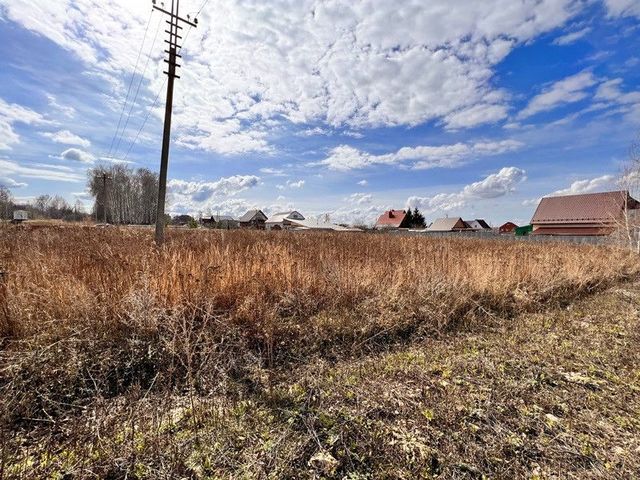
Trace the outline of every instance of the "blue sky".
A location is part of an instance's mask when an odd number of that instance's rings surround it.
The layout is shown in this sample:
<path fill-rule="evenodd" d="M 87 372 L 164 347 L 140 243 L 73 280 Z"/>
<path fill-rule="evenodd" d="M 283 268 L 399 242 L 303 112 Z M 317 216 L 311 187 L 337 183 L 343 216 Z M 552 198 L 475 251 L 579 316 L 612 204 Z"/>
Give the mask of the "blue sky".
<path fill-rule="evenodd" d="M 383 209 L 418 205 L 429 221 L 444 215 L 485 218 L 496 225 L 507 220 L 528 222 L 539 198 L 545 195 L 600 191 L 614 188 L 630 146 L 640 131 L 640 4 L 639 0 L 445 1 L 334 1 L 182 0 L 182 12 L 193 14 L 202 7 L 198 28 L 189 31 L 184 42 L 182 78 L 177 80 L 172 148 L 169 168 L 171 212 L 241 214 L 248 208 L 262 208 L 267 213 L 294 208 L 309 216 L 329 214 L 334 221 L 372 222 Z M 9 187 L 15 197 L 26 200 L 42 193 L 61 194 L 73 204 L 79 198 L 88 208 L 92 202 L 86 193 L 86 170 L 97 164 L 117 161 L 157 170 L 159 164 L 164 98 L 162 18 L 147 1 L 93 0 L 0 0 L 0 183 Z"/>

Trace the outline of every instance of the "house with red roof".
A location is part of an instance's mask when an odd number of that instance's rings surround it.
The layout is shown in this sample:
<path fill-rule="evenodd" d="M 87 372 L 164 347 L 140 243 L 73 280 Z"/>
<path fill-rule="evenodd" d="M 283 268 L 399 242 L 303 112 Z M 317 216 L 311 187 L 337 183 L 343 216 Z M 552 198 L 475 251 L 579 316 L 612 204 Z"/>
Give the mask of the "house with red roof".
<path fill-rule="evenodd" d="M 390 210 L 384 212 L 378 219 L 375 225 L 375 229 L 388 229 L 407 228 L 409 227 L 406 216 L 406 210 Z"/>
<path fill-rule="evenodd" d="M 518 225 L 514 223 L 509 221 L 500 226 L 498 230 L 500 234 L 511 234 L 515 233 L 515 232 L 518 227 Z"/>

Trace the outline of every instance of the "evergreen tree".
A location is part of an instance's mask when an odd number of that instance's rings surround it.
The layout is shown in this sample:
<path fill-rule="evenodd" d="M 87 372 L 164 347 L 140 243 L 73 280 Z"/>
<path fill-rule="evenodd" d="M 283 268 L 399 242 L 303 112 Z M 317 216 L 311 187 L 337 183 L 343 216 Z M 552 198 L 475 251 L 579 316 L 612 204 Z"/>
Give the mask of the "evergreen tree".
<path fill-rule="evenodd" d="M 413 213 L 413 227 L 416 228 L 423 228 L 426 226 L 424 217 L 417 207 L 416 207 Z"/>
<path fill-rule="evenodd" d="M 403 222 L 402 223 L 402 227 L 411 228 L 413 225 L 414 217 L 411 208 L 409 208 L 406 212 L 405 218 Z"/>

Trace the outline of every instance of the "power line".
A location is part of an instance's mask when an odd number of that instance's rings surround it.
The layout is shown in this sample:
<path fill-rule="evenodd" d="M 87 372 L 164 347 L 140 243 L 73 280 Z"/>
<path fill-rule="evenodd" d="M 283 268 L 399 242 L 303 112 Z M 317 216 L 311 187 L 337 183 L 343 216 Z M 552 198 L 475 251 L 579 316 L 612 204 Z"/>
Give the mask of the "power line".
<path fill-rule="evenodd" d="M 116 157 L 120 145 L 125 133 L 139 94 L 143 80 L 149 64 L 155 45 L 162 21 L 161 18 L 158 23 L 152 44 L 148 54 L 146 62 L 143 70 L 140 77 L 134 97 L 132 102 L 123 128 L 117 143 L 113 156 Z"/>
<path fill-rule="evenodd" d="M 157 92 L 153 102 L 138 131 L 134 139 L 130 144 L 128 148 L 126 153 L 122 159 L 126 161 L 132 149 L 136 143 L 146 124 L 153 110 L 156 106 L 159 99 L 160 95 L 166 84 L 167 79 L 165 78 L 163 83 Z M 182 46 L 179 47 L 178 52 L 180 53 L 186 43 L 186 42 L 193 27 L 190 25 L 185 35 Z M 199 11 L 200 12 L 204 6 L 208 3 L 208 0 L 205 0 Z"/>
<path fill-rule="evenodd" d="M 118 124 L 110 145 L 108 155 L 108 157 L 111 153 L 115 139 L 118 134 L 120 127 L 122 119 L 129 97 L 137 69 L 148 31 L 153 14 L 154 10 L 151 9 L 144 33 L 143 40 L 140 46 L 137 57 L 134 69 L 132 73 L 124 103 L 123 104 L 119 119 Z"/>

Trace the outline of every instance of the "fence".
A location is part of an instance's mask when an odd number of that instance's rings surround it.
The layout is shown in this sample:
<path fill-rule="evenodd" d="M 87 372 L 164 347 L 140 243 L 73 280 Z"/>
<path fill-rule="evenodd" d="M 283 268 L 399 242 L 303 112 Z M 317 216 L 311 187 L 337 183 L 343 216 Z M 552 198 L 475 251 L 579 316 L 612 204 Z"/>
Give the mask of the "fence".
<path fill-rule="evenodd" d="M 433 232 L 414 230 L 407 230 L 402 229 L 393 231 L 390 233 L 397 235 L 426 237 L 437 238 L 466 238 L 508 241 L 537 242 L 542 243 L 556 242 L 595 245 L 610 245 L 628 246 L 628 239 L 611 236 L 591 236 L 569 235 L 565 236 L 537 235 L 516 236 L 513 234 L 501 234 L 491 231 L 487 232 L 479 231 L 439 232 Z M 635 238 L 634 245 L 638 242 L 639 238 Z"/>

